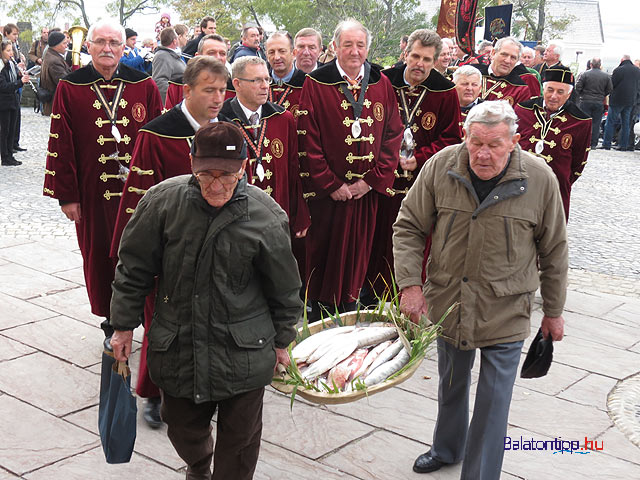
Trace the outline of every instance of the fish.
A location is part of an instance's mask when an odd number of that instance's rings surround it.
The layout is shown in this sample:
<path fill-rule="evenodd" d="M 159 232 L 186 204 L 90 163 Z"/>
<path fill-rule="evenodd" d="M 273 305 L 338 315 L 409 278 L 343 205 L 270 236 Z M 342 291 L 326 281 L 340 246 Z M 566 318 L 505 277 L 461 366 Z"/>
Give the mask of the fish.
<path fill-rule="evenodd" d="M 397 329 L 393 326 L 391 327 L 373 327 L 363 328 L 354 332 L 358 338 L 358 347 L 364 347 L 376 345 L 384 341 L 393 339 L 398 337 Z"/>
<path fill-rule="evenodd" d="M 366 348 L 359 348 L 348 357 L 330 370 L 328 377 L 328 385 L 333 388 L 334 383 L 341 390 L 343 390 L 346 383 L 350 380 L 352 376 L 360 367 L 368 352 Z"/>
<path fill-rule="evenodd" d="M 365 378 L 379 366 L 395 357 L 398 353 L 398 352 L 404 347 L 399 337 L 398 339 L 378 355 L 378 356 L 368 368 L 365 374 Z"/>
<path fill-rule="evenodd" d="M 308 357 L 321 345 L 326 341 L 327 341 L 334 336 L 351 332 L 355 330 L 355 326 L 346 326 L 344 327 L 340 327 L 328 328 L 310 336 L 295 346 L 292 350 L 292 356 L 298 363 L 307 361 Z"/>
<path fill-rule="evenodd" d="M 371 372 L 364 380 L 365 385 L 368 387 L 382 382 L 405 366 L 409 362 L 410 356 L 409 352 L 403 347 L 399 353 L 392 359 L 384 363 Z"/>
<path fill-rule="evenodd" d="M 309 380 L 313 380 L 318 376 L 329 370 L 353 353 L 357 349 L 358 345 L 357 338 L 352 335 L 340 335 L 331 341 L 331 348 L 326 351 L 322 356 L 312 363 L 309 367 L 302 375 Z"/>
<path fill-rule="evenodd" d="M 356 379 L 357 377 L 361 376 L 365 373 L 367 369 L 382 352 L 393 343 L 389 340 L 383 342 L 369 350 L 359 369 L 353 374 L 352 379 Z"/>

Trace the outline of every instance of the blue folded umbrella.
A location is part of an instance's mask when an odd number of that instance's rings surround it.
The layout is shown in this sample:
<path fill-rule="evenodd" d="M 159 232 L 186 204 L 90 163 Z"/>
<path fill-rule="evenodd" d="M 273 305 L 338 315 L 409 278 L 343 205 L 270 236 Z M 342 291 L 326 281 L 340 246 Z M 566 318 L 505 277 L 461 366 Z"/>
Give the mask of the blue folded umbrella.
<path fill-rule="evenodd" d="M 102 357 L 99 415 L 99 432 L 106 460 L 109 464 L 126 463 L 130 461 L 134 447 L 136 435 L 136 423 L 137 409 L 136 400 L 131 391 L 131 372 L 126 362 L 117 362 L 109 349 L 105 348 Z"/>

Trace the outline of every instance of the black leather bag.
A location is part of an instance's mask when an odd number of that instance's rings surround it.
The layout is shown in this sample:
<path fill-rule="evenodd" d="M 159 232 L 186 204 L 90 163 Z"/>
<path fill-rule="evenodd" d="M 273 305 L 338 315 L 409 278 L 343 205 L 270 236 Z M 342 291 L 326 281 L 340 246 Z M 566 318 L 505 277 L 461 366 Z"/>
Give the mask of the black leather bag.
<path fill-rule="evenodd" d="M 41 103 L 48 103 L 52 102 L 54 97 L 55 91 L 53 92 L 50 91 L 39 86 L 38 85 L 36 95 L 38 99 Z"/>

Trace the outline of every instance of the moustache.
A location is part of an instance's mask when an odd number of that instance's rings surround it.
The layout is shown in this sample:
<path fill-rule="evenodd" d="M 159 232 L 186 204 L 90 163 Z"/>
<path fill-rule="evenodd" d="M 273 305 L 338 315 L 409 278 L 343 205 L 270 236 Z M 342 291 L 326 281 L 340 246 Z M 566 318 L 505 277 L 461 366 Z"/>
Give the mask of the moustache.
<path fill-rule="evenodd" d="M 99 57 L 105 57 L 114 58 L 116 57 L 112 54 L 114 53 L 107 52 L 99 54 Z"/>

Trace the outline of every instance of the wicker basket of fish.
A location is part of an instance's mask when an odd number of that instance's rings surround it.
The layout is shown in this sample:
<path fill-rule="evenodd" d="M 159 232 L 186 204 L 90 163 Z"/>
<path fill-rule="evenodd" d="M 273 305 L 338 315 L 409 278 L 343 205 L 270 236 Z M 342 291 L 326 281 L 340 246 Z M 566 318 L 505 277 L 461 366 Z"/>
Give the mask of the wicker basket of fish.
<path fill-rule="evenodd" d="M 388 389 L 409 379 L 419 367 L 440 329 L 439 325 L 415 325 L 403 315 L 380 309 L 345 313 L 301 327 L 296 341 L 289 350 L 291 364 L 287 367 L 279 365 L 279 374 L 274 377 L 272 384 L 274 388 L 291 396 L 292 405 L 296 394 L 313 403 L 326 404 L 349 403 Z"/>

